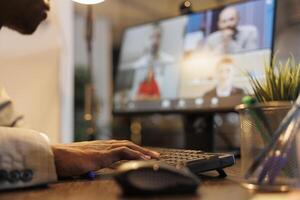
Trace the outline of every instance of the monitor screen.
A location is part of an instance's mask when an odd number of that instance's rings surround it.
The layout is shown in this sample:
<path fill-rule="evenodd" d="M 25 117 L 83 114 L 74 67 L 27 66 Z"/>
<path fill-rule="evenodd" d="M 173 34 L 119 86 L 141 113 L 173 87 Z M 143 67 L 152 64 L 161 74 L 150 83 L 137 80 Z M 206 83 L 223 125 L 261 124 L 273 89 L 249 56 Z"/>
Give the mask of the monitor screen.
<path fill-rule="evenodd" d="M 233 109 L 240 101 L 243 96 L 252 92 L 247 73 L 258 78 L 263 78 L 264 65 L 270 62 L 273 43 L 273 33 L 275 14 L 276 0 L 252 0 L 219 8 L 177 17 L 128 28 L 124 33 L 114 93 L 114 112 L 147 112 L 197 110 L 204 110 Z"/>

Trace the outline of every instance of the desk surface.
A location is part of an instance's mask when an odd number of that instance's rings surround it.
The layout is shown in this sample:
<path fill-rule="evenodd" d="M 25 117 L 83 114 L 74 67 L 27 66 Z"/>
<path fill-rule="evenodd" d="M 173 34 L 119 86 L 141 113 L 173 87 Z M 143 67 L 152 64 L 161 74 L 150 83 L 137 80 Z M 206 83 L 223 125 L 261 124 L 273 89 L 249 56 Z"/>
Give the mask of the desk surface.
<path fill-rule="evenodd" d="M 0 193 L 0 200 L 23 200 L 27 199 L 34 200 L 46 200 L 50 199 L 65 200 L 98 200 L 103 199 L 107 200 L 124 199 L 141 199 L 141 197 L 130 198 L 128 197 L 122 197 L 120 188 L 117 185 L 110 177 L 104 176 L 93 181 L 83 180 L 72 180 L 64 181 L 49 185 L 48 187 L 40 188 L 34 188 L 22 190 L 3 192 Z M 201 185 L 198 190 L 198 194 L 188 196 L 184 195 L 180 196 L 163 196 L 161 199 L 170 199 L 174 200 L 178 199 L 205 200 L 226 199 L 231 200 L 242 200 L 251 199 L 252 193 L 240 186 L 238 181 L 240 172 L 239 165 L 236 165 L 227 169 L 228 177 L 223 179 L 204 178 Z M 156 197 L 146 199 L 159 199 L 161 198 Z"/>

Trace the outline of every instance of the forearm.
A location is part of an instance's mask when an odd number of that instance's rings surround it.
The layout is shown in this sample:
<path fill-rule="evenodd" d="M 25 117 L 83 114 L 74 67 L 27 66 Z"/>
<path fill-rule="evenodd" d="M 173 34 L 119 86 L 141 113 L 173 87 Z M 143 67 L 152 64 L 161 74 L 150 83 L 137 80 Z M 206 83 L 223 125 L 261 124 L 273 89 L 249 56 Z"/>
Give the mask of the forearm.
<path fill-rule="evenodd" d="M 54 155 L 54 159 L 56 170 L 58 177 L 65 177 L 78 176 L 86 173 L 90 171 L 95 171 L 99 168 L 98 167 L 96 160 L 97 159 L 95 155 L 89 151 L 67 145 L 55 144 L 57 145 L 51 145 L 51 149 L 52 149 Z"/>
<path fill-rule="evenodd" d="M 59 177 L 79 176 L 91 171 L 96 171 L 103 168 L 109 167 L 115 162 L 122 160 L 132 160 L 141 159 L 145 160 L 153 158 L 158 158 L 160 154 L 141 147 L 129 141 L 125 141 L 109 140 L 101 141 L 97 140 L 99 141 L 83 142 L 67 144 L 56 144 L 51 146 L 54 156 L 56 171 Z"/>

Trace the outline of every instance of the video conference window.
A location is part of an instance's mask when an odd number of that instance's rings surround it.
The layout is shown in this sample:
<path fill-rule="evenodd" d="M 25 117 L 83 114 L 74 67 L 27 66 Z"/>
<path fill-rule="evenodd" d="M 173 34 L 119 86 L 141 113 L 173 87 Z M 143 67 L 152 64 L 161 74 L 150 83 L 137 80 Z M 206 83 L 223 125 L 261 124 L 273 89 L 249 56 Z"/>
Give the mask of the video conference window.
<path fill-rule="evenodd" d="M 273 31 L 273 1 L 255 1 L 244 4 L 233 5 L 220 9 L 203 13 L 196 14 L 189 16 L 186 34 L 186 50 L 195 50 L 195 48 L 203 48 L 214 53 L 229 54 L 261 49 L 271 48 Z M 194 48 L 188 48 L 194 45 Z"/>
<path fill-rule="evenodd" d="M 232 5 L 219 9 L 191 15 L 188 17 L 187 26 L 184 38 L 184 55 L 181 74 L 182 81 L 180 91 L 180 97 L 193 98 L 201 96 L 205 98 L 214 97 L 229 97 L 233 95 L 242 95 L 252 92 L 245 72 L 249 72 L 258 76 L 262 73 L 263 67 L 266 61 L 270 60 L 273 34 L 274 1 L 270 0 L 265 0 L 261 1 L 250 1 L 246 3 Z"/>
<path fill-rule="evenodd" d="M 273 25 L 276 0 L 253 0 L 237 4 L 233 4 L 223 8 L 188 15 L 130 28 L 125 32 L 121 51 L 121 57 L 114 103 L 121 104 L 134 101 L 153 101 L 169 99 L 187 99 L 196 98 L 211 99 L 217 97 L 228 98 L 232 96 L 242 96 L 246 93 L 252 93 L 245 71 L 259 78 L 262 73 L 264 64 L 270 60 L 273 41 Z"/>
<path fill-rule="evenodd" d="M 121 60 L 119 68 L 120 75 L 127 71 L 134 70 L 134 78 L 127 77 L 131 83 L 131 88 L 121 90 L 117 86 L 117 95 L 118 101 L 142 101 L 162 99 L 175 99 L 178 95 L 179 80 L 180 76 L 179 71 L 183 53 L 183 48 L 182 37 L 184 34 L 184 29 L 186 22 L 186 18 L 182 17 L 142 26 L 129 29 L 125 34 L 121 54 Z M 121 81 L 123 77 L 118 77 L 117 83 Z"/>

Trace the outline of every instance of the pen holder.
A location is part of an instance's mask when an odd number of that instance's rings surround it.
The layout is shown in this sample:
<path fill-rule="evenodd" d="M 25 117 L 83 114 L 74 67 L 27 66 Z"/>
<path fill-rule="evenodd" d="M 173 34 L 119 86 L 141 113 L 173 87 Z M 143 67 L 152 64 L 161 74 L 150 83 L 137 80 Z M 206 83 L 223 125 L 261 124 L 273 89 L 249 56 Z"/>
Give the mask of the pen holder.
<path fill-rule="evenodd" d="M 240 105 L 235 108 L 239 113 L 240 117 L 241 129 L 241 168 L 242 176 L 244 177 L 243 181 L 243 185 L 249 188 L 254 189 L 259 189 L 260 185 L 257 182 L 257 176 L 251 176 L 246 178 L 245 175 L 254 160 L 263 150 L 269 143 L 273 134 L 288 112 L 291 109 L 292 105 L 290 102 L 268 102 L 270 103 L 257 104 L 253 106 Z M 269 137 L 263 134 L 267 132 L 267 131 L 262 130 L 257 117 L 253 115 L 262 113 L 264 117 L 267 121 L 269 125 L 271 135 Z M 282 173 L 280 178 L 276 179 L 276 184 L 281 185 L 289 185 L 292 177 L 287 176 L 286 174 Z"/>

